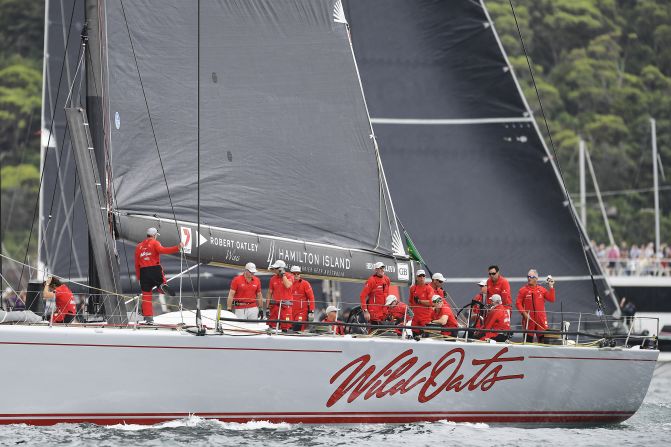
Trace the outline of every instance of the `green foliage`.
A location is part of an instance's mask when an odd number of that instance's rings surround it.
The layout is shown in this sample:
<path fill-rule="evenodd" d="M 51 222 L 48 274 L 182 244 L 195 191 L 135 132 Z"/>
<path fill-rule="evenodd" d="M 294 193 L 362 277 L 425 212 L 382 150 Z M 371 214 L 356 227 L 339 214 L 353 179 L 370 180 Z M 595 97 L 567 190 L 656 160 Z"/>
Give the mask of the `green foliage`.
<path fill-rule="evenodd" d="M 2 191 L 16 189 L 24 189 L 36 193 L 38 187 L 40 174 L 37 166 L 28 164 L 4 166 L 0 171 L 0 175 L 2 178 Z"/>
<path fill-rule="evenodd" d="M 600 185 L 602 190 L 619 190 L 651 187 L 652 183 L 650 144 L 650 117 L 656 118 L 658 146 L 663 165 L 671 167 L 671 0 L 512 0 L 529 56 L 560 162 L 570 190 L 576 191 L 578 186 L 577 151 L 580 136 L 586 140 Z M 633 194 L 606 197 L 606 207 L 612 211 L 610 222 L 616 239 L 640 244 L 653 238 L 652 193 L 642 192 Z M 526 96 L 538 119 L 542 118 L 515 22 L 508 0 L 487 0 L 487 5 Z M 588 231 L 593 238 L 602 241 L 607 239 L 600 212 L 595 199 L 588 203 Z M 671 241 L 671 191 L 662 193 L 662 237 Z M 671 169 L 666 170 L 671 183 Z"/>

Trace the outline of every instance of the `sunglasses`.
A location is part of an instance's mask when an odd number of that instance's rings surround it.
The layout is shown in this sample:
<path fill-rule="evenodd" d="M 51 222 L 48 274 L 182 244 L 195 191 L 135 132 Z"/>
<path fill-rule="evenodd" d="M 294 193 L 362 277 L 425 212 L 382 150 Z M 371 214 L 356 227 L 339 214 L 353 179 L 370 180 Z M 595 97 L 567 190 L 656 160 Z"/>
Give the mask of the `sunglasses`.
<path fill-rule="evenodd" d="M 498 272 L 489 272 L 488 274 L 491 276 L 495 276 Z"/>
<path fill-rule="evenodd" d="M 528 276 L 528 279 L 536 279 L 539 277 L 537 276 Z"/>

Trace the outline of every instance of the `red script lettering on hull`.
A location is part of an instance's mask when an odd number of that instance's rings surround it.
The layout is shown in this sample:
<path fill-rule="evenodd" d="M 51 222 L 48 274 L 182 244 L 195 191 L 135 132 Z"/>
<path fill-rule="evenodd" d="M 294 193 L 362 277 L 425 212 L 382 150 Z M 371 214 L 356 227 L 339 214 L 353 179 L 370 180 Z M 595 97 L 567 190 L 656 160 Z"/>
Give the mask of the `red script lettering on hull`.
<path fill-rule="evenodd" d="M 500 375 L 506 362 L 523 362 L 525 357 L 503 357 L 508 351 L 507 346 L 490 358 L 484 359 L 472 359 L 471 364 L 476 367 L 480 367 L 468 380 L 461 372 L 465 357 L 463 348 L 455 348 L 447 352 L 434 363 L 430 361 L 420 364 L 419 358 L 413 354 L 413 348 L 404 351 L 379 370 L 376 365 L 370 364 L 371 356 L 366 354 L 345 365 L 330 378 L 331 385 L 348 372 L 350 373 L 342 380 L 325 405 L 331 407 L 347 394 L 347 403 L 353 402 L 363 394 L 363 399 L 367 400 L 372 397 L 379 398 L 407 393 L 415 388 L 420 387 L 417 396 L 419 403 L 429 402 L 443 392 L 455 392 L 480 390 L 485 392 L 492 388 L 496 382 L 524 378 L 524 374 Z"/>

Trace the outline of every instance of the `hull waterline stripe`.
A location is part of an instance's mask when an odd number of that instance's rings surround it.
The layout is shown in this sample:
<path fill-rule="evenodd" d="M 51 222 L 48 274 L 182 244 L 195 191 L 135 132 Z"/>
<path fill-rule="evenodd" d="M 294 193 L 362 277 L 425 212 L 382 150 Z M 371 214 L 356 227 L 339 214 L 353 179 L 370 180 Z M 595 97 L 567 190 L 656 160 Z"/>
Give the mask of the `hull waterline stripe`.
<path fill-rule="evenodd" d="M 221 416 L 232 417 L 297 416 L 348 416 L 363 415 L 367 416 L 374 415 L 490 415 L 568 415 L 633 415 L 635 411 L 595 411 L 591 410 L 577 411 L 496 411 L 490 411 L 372 411 L 310 412 L 267 412 L 263 413 L 255 412 L 193 412 L 189 413 L 181 412 L 151 413 L 18 413 L 0 414 L 0 418 L 35 417 L 113 417 L 186 417 L 192 415 L 207 417 Z"/>
<path fill-rule="evenodd" d="M 269 416 L 262 414 L 239 416 L 220 414 L 213 414 L 209 416 L 200 413 L 196 416 L 228 422 L 240 423 L 261 420 L 277 423 L 281 422 L 296 423 L 399 423 L 446 420 L 458 422 L 519 423 L 593 423 L 620 422 L 629 418 L 634 412 L 602 412 L 583 413 L 561 412 L 555 413 L 532 412 L 524 414 L 513 414 L 516 412 L 500 412 L 475 414 L 463 413 L 423 413 L 417 414 L 411 413 L 392 413 L 385 415 L 378 413 L 362 413 L 355 415 L 348 413 L 320 413 L 290 416 Z M 55 415 L 45 418 L 37 417 L 28 415 L 10 419 L 0 418 L 0 424 L 7 424 L 24 423 L 34 425 L 50 425 L 62 422 L 77 423 L 96 423 L 104 425 L 122 424 L 128 422 L 139 424 L 155 424 L 178 418 L 185 418 L 195 414 L 181 413 L 165 416 L 148 414 L 140 415 L 91 416 L 82 415 L 69 418 Z"/>
<path fill-rule="evenodd" d="M 125 348 L 148 349 L 167 349 L 190 350 L 212 350 L 235 351 L 259 351 L 282 352 L 309 353 L 342 353 L 342 350 L 325 350 L 293 349 L 269 348 L 247 348 L 225 347 L 199 347 L 177 346 L 128 345 L 94 344 L 59 343 L 16 342 L 0 342 L 0 345 L 17 345 L 40 346 L 80 347 L 113 348 Z"/>
<path fill-rule="evenodd" d="M 424 119 L 402 118 L 371 118 L 371 122 L 375 124 L 414 125 L 460 125 L 477 124 L 518 123 L 533 122 L 533 119 L 529 117 L 504 117 L 502 118 L 488 118 L 454 119 Z"/>

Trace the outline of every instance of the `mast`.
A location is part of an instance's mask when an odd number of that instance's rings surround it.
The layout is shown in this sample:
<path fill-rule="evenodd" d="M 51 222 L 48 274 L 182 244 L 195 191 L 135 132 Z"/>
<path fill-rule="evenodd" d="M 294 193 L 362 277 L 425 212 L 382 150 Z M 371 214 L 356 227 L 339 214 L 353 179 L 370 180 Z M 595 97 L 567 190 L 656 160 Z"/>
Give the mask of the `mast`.
<path fill-rule="evenodd" d="M 651 128 L 652 150 L 653 185 L 654 193 L 654 208 L 655 230 L 655 252 L 660 254 L 660 224 L 659 201 L 659 192 L 658 169 L 658 157 L 656 133 L 656 121 L 654 118 L 650 118 Z"/>
<path fill-rule="evenodd" d="M 123 297 L 117 294 L 119 287 L 119 268 L 114 250 L 114 240 L 109 230 L 106 204 L 98 170 L 85 110 L 81 108 L 66 108 L 66 117 L 68 121 L 77 167 L 89 228 L 89 236 L 93 258 L 99 281 L 101 292 L 104 296 L 104 302 L 111 305 L 105 309 L 108 322 L 114 324 L 123 324 L 127 322 L 125 303 Z"/>
<path fill-rule="evenodd" d="M 581 138 L 579 142 L 579 170 L 580 192 L 580 199 L 581 219 L 583 227 L 587 229 L 586 202 L 586 189 L 585 166 L 585 141 Z"/>

